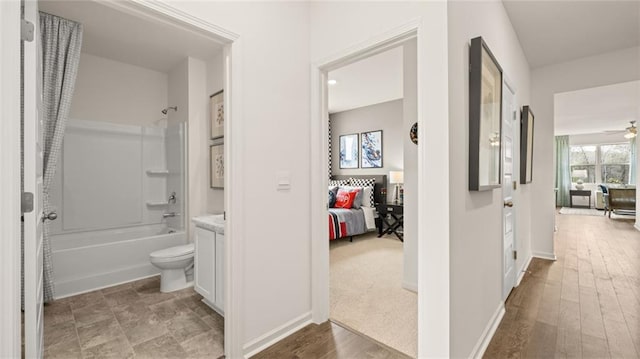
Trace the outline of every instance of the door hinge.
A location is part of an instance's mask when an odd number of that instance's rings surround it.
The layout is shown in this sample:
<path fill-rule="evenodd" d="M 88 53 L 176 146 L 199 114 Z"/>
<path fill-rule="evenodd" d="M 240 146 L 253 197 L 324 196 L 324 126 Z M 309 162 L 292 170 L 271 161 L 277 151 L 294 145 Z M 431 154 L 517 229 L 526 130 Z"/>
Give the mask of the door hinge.
<path fill-rule="evenodd" d="M 513 190 L 516 190 L 517 188 L 517 181 L 513 181 Z"/>
<path fill-rule="evenodd" d="M 21 207 L 21 211 L 23 214 L 32 212 L 34 209 L 34 197 L 33 193 L 27 192 L 23 192 L 22 194 Z"/>
<path fill-rule="evenodd" d="M 513 252 L 513 259 L 516 260 L 517 260 L 517 252 L 515 249 Z"/>
<path fill-rule="evenodd" d="M 28 42 L 32 42 L 34 38 L 34 35 L 35 27 L 33 23 L 25 19 L 21 19 L 21 40 L 24 41 Z"/>

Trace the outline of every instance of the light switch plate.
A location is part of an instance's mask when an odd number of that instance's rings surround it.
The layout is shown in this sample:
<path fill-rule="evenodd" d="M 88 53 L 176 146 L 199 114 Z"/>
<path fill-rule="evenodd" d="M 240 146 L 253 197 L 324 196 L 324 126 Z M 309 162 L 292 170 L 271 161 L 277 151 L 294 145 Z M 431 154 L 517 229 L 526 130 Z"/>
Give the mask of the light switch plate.
<path fill-rule="evenodd" d="M 290 171 L 283 170 L 281 171 L 277 171 L 276 174 L 276 186 L 277 190 L 282 191 L 286 191 L 290 190 L 291 186 L 290 175 Z"/>

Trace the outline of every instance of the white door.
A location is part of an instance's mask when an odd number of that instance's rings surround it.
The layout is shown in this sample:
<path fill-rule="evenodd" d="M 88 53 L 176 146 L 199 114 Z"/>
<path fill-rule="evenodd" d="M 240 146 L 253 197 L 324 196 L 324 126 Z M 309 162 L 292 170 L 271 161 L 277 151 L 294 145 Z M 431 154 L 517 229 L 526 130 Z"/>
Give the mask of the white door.
<path fill-rule="evenodd" d="M 515 211 L 513 197 L 514 181 L 518 181 L 512 176 L 515 172 L 514 163 L 515 144 L 514 137 L 516 131 L 516 127 L 519 123 L 518 118 L 518 113 L 515 103 L 515 94 L 506 83 L 503 86 L 503 110 L 502 123 L 503 145 L 503 199 L 504 203 L 503 208 L 503 299 L 506 299 L 515 285 L 516 276 L 515 261 L 514 228 L 515 230 Z"/>
<path fill-rule="evenodd" d="M 24 191 L 33 194 L 33 210 L 24 214 L 24 271 L 25 311 L 24 324 L 25 346 L 25 358 L 41 358 L 43 354 L 43 220 L 43 154 L 41 103 L 42 105 L 41 76 L 37 76 L 40 72 L 41 61 L 38 57 L 39 34 L 36 29 L 32 42 L 24 41 L 24 80 Z M 38 19 L 37 2 L 32 0 L 24 1 L 25 19 L 34 24 L 37 29 Z"/>

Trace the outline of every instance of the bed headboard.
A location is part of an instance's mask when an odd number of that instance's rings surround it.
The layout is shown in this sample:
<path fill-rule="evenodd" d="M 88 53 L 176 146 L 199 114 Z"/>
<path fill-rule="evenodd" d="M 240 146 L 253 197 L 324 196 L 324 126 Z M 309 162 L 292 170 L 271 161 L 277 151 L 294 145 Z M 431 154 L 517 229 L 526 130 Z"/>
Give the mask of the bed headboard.
<path fill-rule="evenodd" d="M 376 175 L 370 174 L 372 175 L 333 175 L 330 179 L 341 180 L 346 180 L 350 178 L 364 179 L 368 179 L 375 178 L 374 193 L 374 199 L 375 203 L 380 203 L 385 204 L 387 201 L 386 194 L 385 196 L 382 192 L 383 187 L 386 191 L 387 185 L 387 175 Z"/>

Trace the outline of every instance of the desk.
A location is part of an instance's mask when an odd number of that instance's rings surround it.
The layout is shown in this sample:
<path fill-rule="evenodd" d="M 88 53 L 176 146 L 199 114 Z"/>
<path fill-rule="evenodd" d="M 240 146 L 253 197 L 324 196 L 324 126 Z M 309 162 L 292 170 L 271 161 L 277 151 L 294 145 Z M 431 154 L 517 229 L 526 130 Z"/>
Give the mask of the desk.
<path fill-rule="evenodd" d="M 394 234 L 403 242 L 403 232 L 399 230 L 403 228 L 403 204 L 379 204 L 376 208 L 380 216 L 381 220 L 378 230 L 378 237 L 381 237 L 386 234 Z M 384 228 L 386 224 L 386 229 Z"/>
<path fill-rule="evenodd" d="M 576 206 L 576 208 L 580 207 L 581 208 L 591 208 L 591 190 L 570 190 L 570 207 L 574 208 L 573 203 L 573 197 L 576 196 L 588 197 L 589 199 L 589 205 L 587 206 Z"/>

